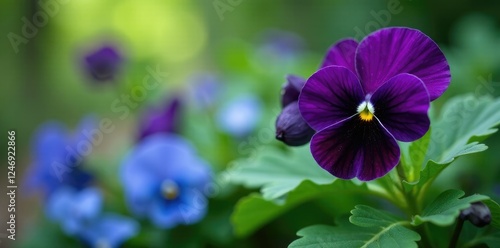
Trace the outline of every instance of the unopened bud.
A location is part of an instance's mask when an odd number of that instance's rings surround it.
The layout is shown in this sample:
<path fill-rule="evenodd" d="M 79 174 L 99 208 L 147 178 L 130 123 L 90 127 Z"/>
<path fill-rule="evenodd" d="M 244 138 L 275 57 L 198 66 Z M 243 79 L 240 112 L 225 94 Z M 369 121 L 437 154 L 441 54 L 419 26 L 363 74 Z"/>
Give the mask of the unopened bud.
<path fill-rule="evenodd" d="M 281 93 L 281 100 L 282 108 L 284 108 L 288 105 L 293 102 L 298 101 L 299 96 L 300 92 L 306 81 L 307 80 L 303 78 L 295 75 L 288 75 L 286 78 L 287 82 L 283 85 Z"/>
<path fill-rule="evenodd" d="M 287 105 L 282 111 L 278 117 L 276 121 L 276 139 L 281 141 L 290 146 L 300 146 L 308 143 L 311 139 L 315 132 L 306 122 L 301 115 L 299 109 L 297 100 Z"/>
<path fill-rule="evenodd" d="M 460 218 L 464 220 L 468 220 L 474 225 L 478 227 L 483 227 L 491 223 L 491 214 L 490 210 L 484 203 L 480 202 L 474 202 L 476 203 L 472 203 L 470 207 L 461 211 L 460 216 Z"/>

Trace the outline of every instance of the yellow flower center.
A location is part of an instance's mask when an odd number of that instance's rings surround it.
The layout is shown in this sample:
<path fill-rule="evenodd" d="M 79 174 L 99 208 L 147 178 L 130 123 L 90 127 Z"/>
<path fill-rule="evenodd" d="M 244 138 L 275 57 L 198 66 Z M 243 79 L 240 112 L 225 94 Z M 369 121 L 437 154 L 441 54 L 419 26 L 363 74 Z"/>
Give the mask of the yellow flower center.
<path fill-rule="evenodd" d="M 374 116 L 374 106 L 368 101 L 364 101 L 358 106 L 357 111 L 359 114 L 360 119 L 364 121 L 372 121 Z"/>
<path fill-rule="evenodd" d="M 179 194 L 179 190 L 178 186 L 174 181 L 167 179 L 163 181 L 161 185 L 161 191 L 164 198 L 168 200 L 173 200 L 177 198 Z"/>

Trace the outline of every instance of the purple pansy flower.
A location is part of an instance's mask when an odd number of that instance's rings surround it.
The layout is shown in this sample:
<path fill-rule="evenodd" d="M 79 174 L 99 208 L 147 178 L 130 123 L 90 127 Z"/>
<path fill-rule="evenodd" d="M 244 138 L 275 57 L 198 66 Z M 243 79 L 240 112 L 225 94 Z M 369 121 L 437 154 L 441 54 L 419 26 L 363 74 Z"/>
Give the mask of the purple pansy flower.
<path fill-rule="evenodd" d="M 211 179 L 211 174 L 209 166 L 202 159 L 197 156 L 193 147 L 182 137 L 172 134 L 156 134 L 141 141 L 124 160 L 121 173 L 121 177 L 125 192 L 127 202 L 132 212 L 141 217 L 147 217 L 157 226 L 163 228 L 171 228 L 181 224 L 191 224 L 199 221 L 206 214 L 207 200 L 203 193 Z"/>
<path fill-rule="evenodd" d="M 36 132 L 34 136 L 33 147 L 33 161 L 27 173 L 26 183 L 29 191 L 40 190 L 48 196 L 62 186 L 71 187 L 77 189 L 82 189 L 89 185 L 92 180 L 92 176 L 83 170 L 80 159 L 77 158 L 75 152 L 77 145 L 85 138 L 81 131 L 90 125 L 93 119 L 90 117 L 83 119 L 77 130 L 76 135 L 72 135 L 64 126 L 56 122 L 49 122 L 42 125 Z"/>
<path fill-rule="evenodd" d="M 345 179 L 358 178 L 365 181 L 383 176 L 396 166 L 400 158 L 400 150 L 396 140 L 408 142 L 421 138 L 428 130 L 430 123 L 427 113 L 431 102 L 444 93 L 450 82 L 450 70 L 445 57 L 435 42 L 418 30 L 406 28 L 385 28 L 369 35 L 359 43 L 351 39 L 343 40 L 331 47 L 323 63 L 323 67 L 309 78 L 302 90 L 299 99 L 300 112 L 309 125 L 318 132 L 311 139 L 311 151 L 318 164 L 334 176 Z"/>
<path fill-rule="evenodd" d="M 84 66 L 86 70 L 92 78 L 96 81 L 109 81 L 114 79 L 120 70 L 124 60 L 121 54 L 116 47 L 109 45 L 104 45 L 91 52 L 85 56 L 83 60 Z"/>
<path fill-rule="evenodd" d="M 139 125 L 139 141 L 151 135 L 158 133 L 174 133 L 179 131 L 179 120 L 180 110 L 182 106 L 181 99 L 178 97 L 174 97 L 166 102 L 162 107 L 158 108 L 154 108 L 148 109 L 144 115 L 141 119 Z"/>

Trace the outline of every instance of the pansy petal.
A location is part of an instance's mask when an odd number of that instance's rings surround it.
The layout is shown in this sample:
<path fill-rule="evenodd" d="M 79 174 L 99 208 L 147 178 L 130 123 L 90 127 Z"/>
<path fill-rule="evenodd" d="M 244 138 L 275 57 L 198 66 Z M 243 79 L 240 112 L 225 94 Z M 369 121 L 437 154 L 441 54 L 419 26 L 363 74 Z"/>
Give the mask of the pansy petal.
<path fill-rule="evenodd" d="M 307 80 L 299 76 L 293 75 L 287 75 L 286 79 L 287 81 L 283 86 L 281 92 L 281 104 L 282 108 L 284 108 L 290 104 L 290 103 L 295 102 L 299 99 L 300 92 L 306 81 Z"/>
<path fill-rule="evenodd" d="M 157 227 L 166 228 L 171 228 L 177 226 L 182 220 L 182 216 L 178 204 L 169 204 L 164 202 L 163 199 L 158 199 L 152 204 L 150 213 L 150 219 Z"/>
<path fill-rule="evenodd" d="M 364 99 L 364 94 L 361 86 L 355 74 L 345 67 L 335 66 L 329 66 L 319 70 L 309 78 L 303 88 L 299 97 L 299 108 L 303 117 L 312 128 L 318 131 L 335 123 L 345 119 L 357 113 L 357 107 Z"/>
<path fill-rule="evenodd" d="M 345 39 L 336 43 L 330 47 L 324 60 L 320 68 L 333 65 L 346 67 L 353 72 L 356 72 L 355 67 L 355 56 L 356 50 L 358 46 L 358 42 L 353 39 Z"/>
<path fill-rule="evenodd" d="M 351 179 L 356 177 L 364 181 L 372 180 L 383 176 L 396 166 L 399 161 L 400 155 L 399 147 L 396 141 L 388 131 L 375 119 L 371 121 L 363 121 L 357 115 L 328 127 L 314 135 L 311 144 L 311 151 L 314 158 L 321 167 L 336 177 L 344 179 Z"/>
<path fill-rule="evenodd" d="M 356 54 L 356 68 L 364 89 L 366 93 L 372 93 L 385 82 L 391 78 L 401 73 L 409 73 L 417 76 L 423 81 L 429 93 L 431 101 L 442 95 L 447 88 L 451 79 L 449 66 L 443 53 L 435 42 L 430 38 L 418 30 L 407 28 L 385 28 L 371 34 L 361 41 Z"/>
<path fill-rule="evenodd" d="M 398 140 L 408 142 L 418 139 L 424 135 L 429 130 L 430 122 L 428 115 L 428 111 L 430 106 L 429 96 L 423 82 L 416 76 L 409 74 L 399 74 L 391 79 L 375 91 L 371 99 L 371 101 L 375 108 L 375 115 L 393 136 Z"/>

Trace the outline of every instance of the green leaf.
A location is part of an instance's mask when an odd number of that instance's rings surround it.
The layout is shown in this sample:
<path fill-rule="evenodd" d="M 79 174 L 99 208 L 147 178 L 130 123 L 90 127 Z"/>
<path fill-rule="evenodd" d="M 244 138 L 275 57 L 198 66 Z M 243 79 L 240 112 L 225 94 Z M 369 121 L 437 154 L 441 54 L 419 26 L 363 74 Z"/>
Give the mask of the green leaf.
<path fill-rule="evenodd" d="M 417 181 L 420 177 L 420 172 L 424 165 L 425 158 L 431 138 L 431 130 L 429 130 L 423 137 L 416 141 L 410 143 L 407 154 L 402 153 L 402 163 L 406 176 L 406 181 L 411 182 Z"/>
<path fill-rule="evenodd" d="M 307 247 L 312 248 L 316 247 L 320 248 L 327 247 L 353 248 L 366 247 L 400 247 L 404 248 L 409 247 L 417 247 L 416 241 L 420 241 L 420 235 L 416 232 L 403 226 L 410 225 L 408 221 L 401 220 L 391 215 L 372 208 L 371 207 L 359 205 L 352 212 L 353 214 L 350 219 L 353 224 L 343 219 L 339 220 L 337 226 L 332 226 L 318 225 L 307 227 L 299 231 L 297 235 L 303 237 L 290 244 L 289 248 Z"/>
<path fill-rule="evenodd" d="M 487 200 L 490 198 L 487 196 L 477 194 L 473 195 L 463 198 L 461 198 L 465 193 L 459 190 L 452 189 L 446 191 L 442 193 L 431 203 L 426 207 L 421 215 L 417 215 L 413 217 L 412 225 L 419 225 L 426 222 L 430 222 L 436 225 L 443 226 L 447 226 L 453 224 L 458 216 L 461 210 L 465 209 L 469 207 L 471 203 L 479 201 Z"/>
<path fill-rule="evenodd" d="M 500 113 L 498 110 L 500 107 L 500 99 L 493 100 L 491 97 L 484 97 L 478 99 L 471 95 L 466 95 L 453 98 L 448 101 L 443 108 L 440 118 L 433 122 L 432 138 L 427 155 L 427 159 L 431 159 L 441 164 L 448 163 L 452 161 L 455 157 L 480 151 L 480 149 L 471 149 L 467 144 L 473 141 L 480 141 L 497 131 L 496 126 L 500 124 Z"/>
<path fill-rule="evenodd" d="M 492 218 L 491 223 L 492 226 L 498 229 L 500 229 L 500 206 L 498 203 L 491 199 L 486 200 L 482 201 L 485 205 L 487 205 L 490 210 Z"/>
<path fill-rule="evenodd" d="M 237 204 L 234 212 L 231 218 L 235 231 L 238 236 L 246 236 L 252 233 L 259 228 L 281 215 L 293 208 L 301 204 L 321 196 L 326 196 L 336 194 L 341 191 L 354 190 L 362 191 L 367 190 L 366 185 L 363 187 L 356 185 L 350 181 L 339 180 L 327 185 L 317 185 L 310 181 L 306 180 L 288 194 L 285 200 L 279 201 L 268 200 L 258 194 L 252 194 L 241 199 Z"/>
<path fill-rule="evenodd" d="M 458 157 L 469 154 L 481 152 L 487 149 L 487 145 L 478 143 L 497 131 L 496 126 L 500 124 L 500 112 L 496 110 L 500 109 L 500 99 L 493 99 L 489 97 L 485 97 L 478 99 L 471 95 L 466 95 L 450 99 L 444 106 L 440 117 L 432 122 L 431 138 L 424 161 L 426 164 L 421 173 L 418 181 L 406 180 L 409 182 L 404 182 L 404 186 L 407 191 L 411 190 L 416 187 L 420 189 L 428 187 L 441 172 Z M 417 155 L 417 164 L 421 158 Z M 414 146 L 419 146 L 423 144 L 417 144 Z M 418 143 L 423 142 L 419 140 Z"/>
<path fill-rule="evenodd" d="M 269 146 L 264 149 L 254 158 L 249 158 L 237 161 L 236 165 L 225 173 L 226 179 L 235 184 L 241 184 L 250 188 L 260 188 L 265 199 L 275 199 L 284 196 L 290 191 L 294 189 L 303 181 L 307 179 L 319 185 L 330 184 L 336 179 L 320 167 L 313 159 L 308 146 L 297 148 L 292 148 L 285 151 Z"/>
<path fill-rule="evenodd" d="M 475 238 L 473 240 L 469 240 L 463 247 L 475 247 L 479 245 L 480 244 L 485 244 L 489 247 L 498 247 L 498 244 L 500 244 L 500 231 L 495 231 L 497 232 L 488 233 Z"/>
<path fill-rule="evenodd" d="M 388 225 L 399 222 L 401 219 L 389 213 L 384 212 L 365 205 L 357 205 L 351 212 L 352 216 L 349 218 L 350 222 L 358 226 L 365 227 L 374 227 L 384 225 Z"/>

